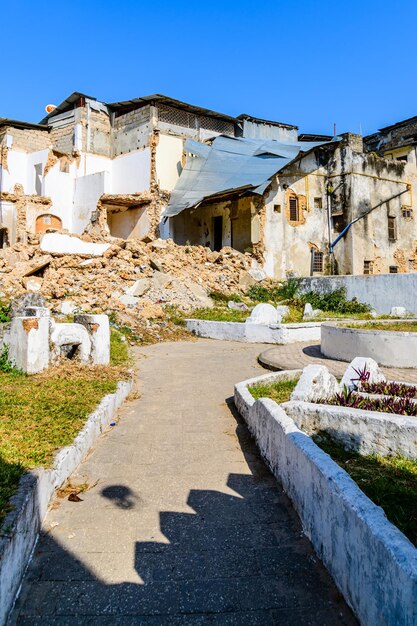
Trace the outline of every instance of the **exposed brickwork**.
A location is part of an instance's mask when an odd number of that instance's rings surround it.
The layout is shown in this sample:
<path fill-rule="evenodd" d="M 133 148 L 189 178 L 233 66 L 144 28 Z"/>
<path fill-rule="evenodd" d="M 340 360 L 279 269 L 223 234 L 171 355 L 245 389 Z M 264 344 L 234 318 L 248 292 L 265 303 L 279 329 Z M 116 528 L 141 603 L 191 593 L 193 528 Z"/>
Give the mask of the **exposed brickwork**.
<path fill-rule="evenodd" d="M 32 129 L 20 129 L 9 127 L 5 130 L 7 134 L 12 136 L 13 140 L 12 148 L 16 150 L 20 150 L 31 153 L 48 148 L 51 143 L 51 136 L 48 130 L 45 131 Z"/>

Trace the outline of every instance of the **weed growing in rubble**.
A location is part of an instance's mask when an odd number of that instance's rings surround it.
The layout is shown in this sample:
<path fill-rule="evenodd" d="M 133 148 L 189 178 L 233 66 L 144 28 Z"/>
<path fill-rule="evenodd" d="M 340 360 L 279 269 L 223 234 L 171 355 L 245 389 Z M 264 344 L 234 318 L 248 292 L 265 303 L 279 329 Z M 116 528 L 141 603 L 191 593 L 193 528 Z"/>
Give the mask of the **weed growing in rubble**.
<path fill-rule="evenodd" d="M 16 372 L 20 372 L 14 368 L 9 359 L 9 353 L 8 346 L 4 345 L 0 354 L 0 371 L 2 372 L 9 373 Z"/>
<path fill-rule="evenodd" d="M 0 302 L 0 323 L 6 323 L 10 321 L 10 304 L 7 304 L 1 301 Z"/>

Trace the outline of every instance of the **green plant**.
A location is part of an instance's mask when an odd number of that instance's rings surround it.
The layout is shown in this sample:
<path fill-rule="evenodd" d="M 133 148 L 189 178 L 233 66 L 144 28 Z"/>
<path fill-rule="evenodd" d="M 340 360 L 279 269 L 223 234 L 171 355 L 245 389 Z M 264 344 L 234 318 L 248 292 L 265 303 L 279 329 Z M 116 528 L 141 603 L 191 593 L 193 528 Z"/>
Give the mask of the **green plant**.
<path fill-rule="evenodd" d="M 322 294 L 316 291 L 311 291 L 301 295 L 299 299 L 302 304 L 310 303 L 314 309 L 320 309 L 323 311 L 330 311 L 348 314 L 363 313 L 368 313 L 371 309 L 370 305 L 358 302 L 356 298 L 347 301 L 346 294 L 346 289 L 342 287 L 329 293 Z"/>
<path fill-rule="evenodd" d="M 267 284 L 256 284 L 251 286 L 247 291 L 245 295 L 256 302 L 281 301 L 296 301 L 296 298 L 300 283 L 300 278 L 291 277 L 287 281 L 275 282 L 270 282 Z"/>
<path fill-rule="evenodd" d="M 241 297 L 237 294 L 227 294 L 223 292 L 214 290 L 208 293 L 209 297 L 216 303 L 222 303 L 226 304 L 230 301 L 236 302 L 240 302 L 241 301 Z"/>
<path fill-rule="evenodd" d="M 17 372 L 19 371 L 15 369 L 11 363 L 9 359 L 9 350 L 8 345 L 3 345 L 2 352 L 1 350 L 0 357 L 0 371 L 7 373 L 10 373 Z"/>
<path fill-rule="evenodd" d="M 7 304 L 1 301 L 0 302 L 0 323 L 6 323 L 10 321 L 10 304 Z"/>
<path fill-rule="evenodd" d="M 290 400 L 291 394 L 297 384 L 298 378 L 297 379 L 287 380 L 280 380 L 269 383 L 258 383 L 250 387 L 249 390 L 251 394 L 255 399 L 264 398 L 270 398 L 279 404 Z"/>

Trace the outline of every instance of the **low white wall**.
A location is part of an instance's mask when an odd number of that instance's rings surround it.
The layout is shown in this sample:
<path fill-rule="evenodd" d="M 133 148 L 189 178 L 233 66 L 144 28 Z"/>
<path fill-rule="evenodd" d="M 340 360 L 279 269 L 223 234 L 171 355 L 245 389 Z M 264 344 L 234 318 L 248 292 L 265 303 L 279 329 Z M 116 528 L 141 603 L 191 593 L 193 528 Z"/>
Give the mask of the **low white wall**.
<path fill-rule="evenodd" d="M 338 326 L 334 324 L 323 324 L 321 331 L 321 351 L 326 357 L 349 362 L 359 355 L 373 358 L 378 364 L 389 367 L 413 368 L 417 366 L 417 333 L 409 332 L 370 330 L 363 330 L 359 328 L 347 328 Z"/>
<path fill-rule="evenodd" d="M 417 459 L 417 418 L 386 413 L 311 403 L 297 402 L 283 403 L 282 407 L 302 431 L 309 435 L 324 431 L 346 448 L 364 455 L 377 454 L 381 456 L 402 455 L 410 458 Z"/>
<path fill-rule="evenodd" d="M 287 344 L 297 342 L 320 340 L 321 334 L 321 323 L 280 324 L 274 325 L 248 324 L 240 322 L 224 322 L 193 319 L 186 319 L 187 328 L 197 336 L 222 340 L 256 343 Z"/>
<path fill-rule="evenodd" d="M 382 509 L 371 502 L 348 475 L 304 433 L 300 430 L 282 408 L 270 399 L 254 400 L 247 389 L 248 385 L 255 383 L 256 379 L 237 384 L 235 388 L 235 402 L 257 443 L 262 455 L 292 501 L 299 515 L 305 532 L 345 598 L 356 614 L 362 626 L 414 626 L 417 613 L 417 550 L 399 530 L 388 521 Z"/>
<path fill-rule="evenodd" d="M 303 293 L 312 290 L 322 293 L 328 293 L 345 286 L 347 293 L 347 298 L 351 299 L 355 297 L 361 302 L 365 302 L 371 305 L 378 314 L 389 314 L 392 307 L 397 306 L 404 306 L 409 312 L 417 314 L 417 273 L 399 274 L 359 275 L 355 276 L 351 275 L 320 277 L 306 277 L 301 280 L 301 289 Z"/>
<path fill-rule="evenodd" d="M 72 444 L 61 450 L 56 456 L 52 469 L 47 470 L 40 468 L 22 477 L 17 494 L 10 499 L 13 509 L 6 517 L 1 527 L 0 542 L 0 625 L 4 625 L 20 587 L 21 581 L 37 541 L 41 524 L 46 514 L 51 499 L 56 489 L 63 485 L 86 455 L 92 445 L 113 419 L 117 410 L 127 397 L 132 387 L 132 381 L 119 382 L 116 393 L 105 396 L 97 408 L 88 418 L 85 425 Z"/>

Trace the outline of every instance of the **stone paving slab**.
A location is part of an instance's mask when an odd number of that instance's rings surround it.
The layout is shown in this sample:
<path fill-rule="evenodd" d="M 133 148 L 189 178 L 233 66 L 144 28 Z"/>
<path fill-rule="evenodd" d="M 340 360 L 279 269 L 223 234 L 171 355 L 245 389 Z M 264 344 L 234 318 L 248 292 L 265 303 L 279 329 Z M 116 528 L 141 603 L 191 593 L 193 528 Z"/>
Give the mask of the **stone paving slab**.
<path fill-rule="evenodd" d="M 141 398 L 127 402 L 120 412 L 120 422 L 101 437 L 92 453 L 71 478 L 74 485 L 87 481 L 91 487 L 77 503 L 57 498 L 48 515 L 10 624 L 25 626 L 135 625 L 158 626 L 172 625 L 263 626 L 273 625 L 352 626 L 357 623 L 301 530 L 299 520 L 281 488 L 262 461 L 243 421 L 237 416 L 231 401 L 235 382 L 264 373 L 256 359 L 262 346 L 205 340 L 157 345 L 138 350 L 139 386 Z"/>
<path fill-rule="evenodd" d="M 276 346 L 262 351 L 259 356 L 259 362 L 268 369 L 276 371 L 290 369 L 301 369 L 310 364 L 321 364 L 327 367 L 331 373 L 337 377 L 341 377 L 347 368 L 348 363 L 328 358 L 320 352 L 320 342 L 310 342 L 306 343 L 301 342 L 292 344 Z M 417 383 L 417 369 L 403 368 L 384 368 L 382 370 L 388 379 L 408 382 Z"/>

